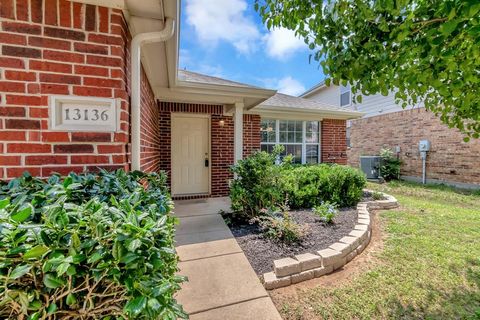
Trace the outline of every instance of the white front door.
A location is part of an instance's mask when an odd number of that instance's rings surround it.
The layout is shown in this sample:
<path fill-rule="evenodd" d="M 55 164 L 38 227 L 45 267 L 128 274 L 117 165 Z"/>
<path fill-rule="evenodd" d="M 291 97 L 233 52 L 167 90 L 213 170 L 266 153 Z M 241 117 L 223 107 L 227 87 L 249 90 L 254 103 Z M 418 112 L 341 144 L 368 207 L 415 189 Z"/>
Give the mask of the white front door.
<path fill-rule="evenodd" d="M 209 131 L 210 121 L 209 116 L 205 115 L 172 114 L 171 122 L 172 180 L 172 195 L 183 195 L 209 193 L 209 189 L 210 173 L 209 169 L 210 165 L 209 156 L 210 151 L 209 138 Z"/>

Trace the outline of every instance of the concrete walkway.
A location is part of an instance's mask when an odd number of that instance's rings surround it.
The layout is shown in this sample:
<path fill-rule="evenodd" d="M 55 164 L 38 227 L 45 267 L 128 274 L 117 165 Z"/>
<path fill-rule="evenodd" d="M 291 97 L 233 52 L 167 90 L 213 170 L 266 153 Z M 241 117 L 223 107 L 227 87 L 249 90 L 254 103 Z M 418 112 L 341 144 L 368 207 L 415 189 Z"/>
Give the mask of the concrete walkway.
<path fill-rule="evenodd" d="M 176 248 L 180 258 L 180 274 L 188 277 L 189 281 L 183 284 L 176 297 L 192 320 L 235 320 L 239 319 L 280 320 L 279 314 L 235 239 L 219 214 L 220 210 L 228 211 L 230 207 L 229 198 L 213 198 L 209 199 L 175 201 L 175 214 L 181 220 L 176 233 Z"/>

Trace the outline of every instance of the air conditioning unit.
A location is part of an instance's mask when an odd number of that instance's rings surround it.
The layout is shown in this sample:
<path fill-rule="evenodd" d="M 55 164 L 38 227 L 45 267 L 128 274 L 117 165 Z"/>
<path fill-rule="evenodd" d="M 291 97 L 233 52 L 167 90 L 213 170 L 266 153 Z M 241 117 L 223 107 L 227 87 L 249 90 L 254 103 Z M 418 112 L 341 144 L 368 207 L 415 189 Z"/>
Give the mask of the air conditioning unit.
<path fill-rule="evenodd" d="M 380 171 L 381 157 L 379 156 L 360 156 L 360 165 L 361 169 L 365 174 L 368 180 L 369 179 L 379 179 Z"/>

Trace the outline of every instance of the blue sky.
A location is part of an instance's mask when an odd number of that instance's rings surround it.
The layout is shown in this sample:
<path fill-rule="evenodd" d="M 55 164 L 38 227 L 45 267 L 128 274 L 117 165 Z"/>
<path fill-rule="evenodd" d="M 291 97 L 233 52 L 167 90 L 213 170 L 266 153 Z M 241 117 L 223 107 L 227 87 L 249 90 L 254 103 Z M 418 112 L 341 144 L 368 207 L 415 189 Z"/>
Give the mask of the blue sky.
<path fill-rule="evenodd" d="M 315 61 L 309 62 L 309 50 L 302 40 L 295 38 L 293 32 L 285 29 L 276 29 L 269 32 L 262 23 L 260 18 L 253 8 L 254 0 L 183 0 L 180 36 L 180 55 L 179 68 L 259 86 L 278 90 L 286 94 L 297 95 L 321 81 L 325 77 Z"/>

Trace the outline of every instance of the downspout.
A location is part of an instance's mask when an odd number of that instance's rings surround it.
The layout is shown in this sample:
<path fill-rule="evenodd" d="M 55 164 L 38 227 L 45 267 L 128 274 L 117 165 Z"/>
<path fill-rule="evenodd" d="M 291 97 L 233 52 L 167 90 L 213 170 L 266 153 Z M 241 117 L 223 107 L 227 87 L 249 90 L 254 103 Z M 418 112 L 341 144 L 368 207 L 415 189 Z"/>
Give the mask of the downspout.
<path fill-rule="evenodd" d="M 141 146 L 141 135 L 140 131 L 141 123 L 140 111 L 141 107 L 141 46 L 148 43 L 163 42 L 171 38 L 174 33 L 175 20 L 167 17 L 163 30 L 153 32 L 141 33 L 134 36 L 131 42 L 131 133 L 131 170 L 140 170 L 141 166 L 140 162 Z"/>

